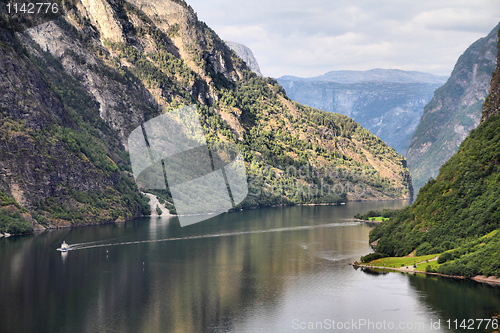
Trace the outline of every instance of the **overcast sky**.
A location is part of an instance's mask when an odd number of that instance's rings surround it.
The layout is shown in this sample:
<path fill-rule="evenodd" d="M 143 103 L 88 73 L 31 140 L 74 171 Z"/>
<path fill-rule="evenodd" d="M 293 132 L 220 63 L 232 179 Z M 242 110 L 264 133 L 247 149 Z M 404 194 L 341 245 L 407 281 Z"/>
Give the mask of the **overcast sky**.
<path fill-rule="evenodd" d="M 198 14 L 199 19 L 203 20 L 224 39 L 244 44 L 251 48 L 259 63 L 262 73 L 267 76 L 278 77 L 284 75 L 293 75 L 306 77 L 320 75 L 332 70 L 387 68 L 422 71 L 442 75 L 449 75 L 456 61 L 469 45 L 478 39 L 487 35 L 500 20 L 500 0 L 282 0 L 254 0 L 246 1 L 224 0 L 186 0 Z"/>

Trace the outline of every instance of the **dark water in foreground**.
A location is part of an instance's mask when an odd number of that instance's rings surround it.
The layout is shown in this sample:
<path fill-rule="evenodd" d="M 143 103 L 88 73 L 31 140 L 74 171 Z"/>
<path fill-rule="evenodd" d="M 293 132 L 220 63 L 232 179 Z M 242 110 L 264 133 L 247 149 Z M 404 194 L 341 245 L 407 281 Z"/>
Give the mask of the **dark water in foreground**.
<path fill-rule="evenodd" d="M 46 232 L 35 236 L 0 239 L 0 332 L 303 332 L 322 331 L 334 331 L 328 327 L 335 321 L 336 331 L 352 332 L 446 332 L 447 319 L 483 319 L 500 314 L 500 288 L 468 282 L 399 273 L 375 274 L 354 270 L 348 263 L 369 252 L 368 239 L 369 226 L 351 221 L 355 213 L 373 209 L 402 207 L 403 202 L 376 202 L 372 203 L 350 203 L 345 206 L 298 207 L 266 209 L 225 214 L 193 226 L 181 228 L 176 219 L 146 218 L 123 224 Z M 65 239 L 73 249 L 64 257 L 56 249 Z M 441 329 L 432 329 L 431 324 L 441 324 Z"/>

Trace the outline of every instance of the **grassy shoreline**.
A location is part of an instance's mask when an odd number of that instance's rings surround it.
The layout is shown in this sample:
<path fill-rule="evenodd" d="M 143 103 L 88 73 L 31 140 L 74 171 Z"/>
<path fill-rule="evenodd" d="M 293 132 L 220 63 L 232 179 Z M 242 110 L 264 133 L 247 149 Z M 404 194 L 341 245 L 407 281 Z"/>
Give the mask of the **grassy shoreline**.
<path fill-rule="evenodd" d="M 426 271 L 428 266 L 434 266 L 434 262 L 438 267 L 437 260 L 440 254 L 433 254 L 431 255 L 422 256 L 390 257 L 382 258 L 371 261 L 367 263 L 360 263 L 356 261 L 350 264 L 356 269 L 359 268 L 377 271 L 381 270 L 384 271 L 386 270 L 394 272 L 420 274 L 463 280 L 469 280 L 481 283 L 486 283 L 491 285 L 500 286 L 500 279 L 494 276 L 486 277 L 488 276 L 479 275 L 469 278 L 458 275 L 449 275 L 436 272 Z"/>
<path fill-rule="evenodd" d="M 377 223 L 375 224 L 381 223 L 384 221 L 368 220 L 362 219 L 358 219 L 354 218 L 353 220 L 357 222 L 372 223 Z"/>

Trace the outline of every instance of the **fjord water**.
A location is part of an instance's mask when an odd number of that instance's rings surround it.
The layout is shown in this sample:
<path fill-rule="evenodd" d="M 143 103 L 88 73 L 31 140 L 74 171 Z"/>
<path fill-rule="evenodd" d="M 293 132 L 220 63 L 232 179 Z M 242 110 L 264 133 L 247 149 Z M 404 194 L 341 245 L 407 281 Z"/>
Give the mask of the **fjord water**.
<path fill-rule="evenodd" d="M 30 236 L 0 239 L 0 332 L 307 332 L 309 325 L 324 322 L 324 331 L 328 331 L 328 323 L 373 323 L 374 331 L 365 326 L 350 331 L 365 332 L 369 331 L 386 332 L 380 325 L 396 325 L 392 332 L 445 332 L 447 319 L 489 318 L 500 313 L 500 288 L 468 282 L 399 273 L 377 274 L 355 270 L 347 264 L 369 252 L 368 235 L 371 226 L 353 221 L 352 216 L 370 209 L 397 208 L 407 204 L 403 202 L 373 202 L 369 203 L 349 203 L 344 206 L 305 206 L 244 211 L 221 215 L 199 224 L 181 228 L 176 218 L 145 218 L 121 224 L 52 231 Z M 56 250 L 64 239 L 72 248 L 66 255 Z M 431 323 L 440 323 L 441 329 L 431 329 Z"/>

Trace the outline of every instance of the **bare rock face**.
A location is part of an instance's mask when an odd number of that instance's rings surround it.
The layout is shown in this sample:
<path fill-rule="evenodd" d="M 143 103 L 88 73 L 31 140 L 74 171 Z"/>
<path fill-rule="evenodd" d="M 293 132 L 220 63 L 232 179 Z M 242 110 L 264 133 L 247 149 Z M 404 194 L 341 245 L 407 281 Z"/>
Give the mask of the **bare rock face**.
<path fill-rule="evenodd" d="M 260 71 L 260 67 L 251 49 L 246 46 L 242 44 L 237 43 L 228 41 L 226 41 L 226 43 L 246 64 L 250 69 L 258 75 L 263 76 L 261 72 Z"/>
<path fill-rule="evenodd" d="M 485 122 L 487 119 L 496 114 L 500 114 L 500 71 L 498 65 L 494 72 L 491 80 L 491 84 L 489 94 L 487 98 L 483 107 L 483 110 L 481 122 Z M 498 51 L 500 48 L 500 39 L 497 47 L 497 64 L 500 64 L 500 51 Z M 500 28 L 498 31 L 500 37 Z"/>
<path fill-rule="evenodd" d="M 76 208 L 80 205 L 69 197 L 70 191 L 87 192 L 95 192 L 104 191 L 120 182 L 121 176 L 117 169 L 103 172 L 88 158 L 83 157 L 76 147 L 69 149 L 66 143 L 69 138 L 65 133 L 78 131 L 78 126 L 69 114 L 50 82 L 46 82 L 46 75 L 41 74 L 36 65 L 29 61 L 27 57 L 16 52 L 18 43 L 12 33 L 2 29 L 0 33 L 0 39 L 5 43 L 0 52 L 0 72 L 5 80 L 2 80 L 0 103 L 1 116 L 0 127 L 0 192 L 6 193 L 24 208 L 31 212 L 35 211 L 40 204 L 49 198 L 60 204 Z"/>
<path fill-rule="evenodd" d="M 81 83 L 93 97 L 100 110 L 100 117 L 109 123 L 111 127 L 120 132 L 124 138 L 128 129 L 139 124 L 144 121 L 143 110 L 138 107 L 138 101 L 144 102 L 151 108 L 157 108 L 157 102 L 147 89 L 138 89 L 132 85 L 109 76 L 105 66 L 93 52 L 89 52 L 88 47 L 72 37 L 60 26 L 53 21 L 27 30 L 25 34 L 18 36 L 33 54 L 43 55 L 33 45 L 38 44 L 42 50 L 48 52 L 55 58 L 60 59 L 65 71 L 73 76 L 78 78 Z M 123 144 L 127 141 L 123 138 Z"/>
<path fill-rule="evenodd" d="M 199 21 L 195 13 L 192 8 L 182 1 L 144 0 L 131 0 L 128 2 L 138 8 L 146 14 L 158 28 L 171 37 L 173 43 L 177 49 L 181 57 L 186 60 L 188 66 L 195 72 L 200 75 L 205 79 L 210 80 L 204 73 L 206 69 L 211 70 L 218 74 L 222 74 L 226 78 L 234 81 L 242 78 L 242 74 L 232 62 L 229 50 L 210 28 L 203 23 Z M 197 26 L 197 30 L 192 28 Z"/>
<path fill-rule="evenodd" d="M 163 88 L 134 85 L 110 76 L 105 66 L 110 65 L 125 69 L 134 69 L 125 58 L 118 59 L 110 46 L 116 44 L 126 44 L 145 52 L 158 52 L 157 41 L 149 34 L 145 34 L 138 38 L 133 32 L 140 29 L 145 31 L 154 29 L 163 34 L 162 38 L 169 52 L 181 59 L 200 78 L 183 83 L 187 92 L 202 104 L 211 104 L 219 98 L 213 78 L 222 75 L 226 80 L 235 81 L 241 79 L 242 74 L 231 58 L 231 52 L 212 30 L 198 20 L 193 10 L 185 4 L 173 1 L 152 1 L 132 0 L 128 2 L 113 0 L 84 0 L 76 6 L 75 10 L 65 17 L 67 22 L 75 26 L 82 33 L 92 37 L 94 45 L 93 50 L 89 50 L 89 44 L 82 43 L 53 21 L 27 30 L 26 34 L 42 48 L 56 58 L 61 58 L 65 70 L 76 76 L 93 96 L 99 106 L 101 118 L 109 122 L 111 126 L 122 134 L 122 143 L 126 145 L 125 137 L 130 130 L 144 121 L 144 107 L 152 110 L 169 108 L 172 101 L 177 99 L 177 92 L 169 86 Z M 100 49 L 106 59 L 104 65 L 95 52 L 95 48 Z M 26 46 L 34 52 L 37 52 L 26 37 L 21 36 Z M 97 46 L 95 38 L 99 38 L 100 42 Z"/>
<path fill-rule="evenodd" d="M 416 194 L 429 178 L 437 176 L 440 166 L 446 162 L 457 150 L 461 143 L 468 135 L 470 131 L 478 126 L 481 120 L 482 106 L 488 94 L 491 78 L 491 74 L 496 67 L 497 59 L 497 41 L 498 25 L 488 36 L 477 41 L 469 47 L 459 59 L 449 79 L 444 86 L 436 91 L 431 101 L 425 106 L 424 113 L 414 134 L 407 152 L 408 165 L 412 174 L 413 182 Z"/>
<path fill-rule="evenodd" d="M 122 28 L 118 20 L 116 13 L 113 9 L 110 3 L 105 0 L 82 0 L 81 3 L 92 23 L 96 25 L 101 33 L 101 38 L 115 42 L 123 42 L 124 38 Z"/>

